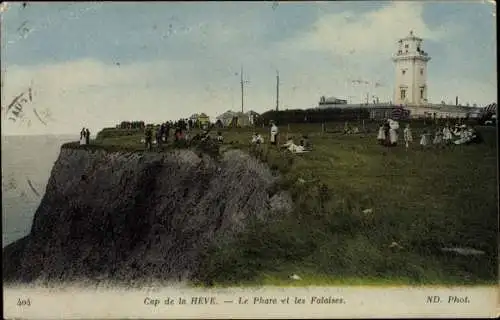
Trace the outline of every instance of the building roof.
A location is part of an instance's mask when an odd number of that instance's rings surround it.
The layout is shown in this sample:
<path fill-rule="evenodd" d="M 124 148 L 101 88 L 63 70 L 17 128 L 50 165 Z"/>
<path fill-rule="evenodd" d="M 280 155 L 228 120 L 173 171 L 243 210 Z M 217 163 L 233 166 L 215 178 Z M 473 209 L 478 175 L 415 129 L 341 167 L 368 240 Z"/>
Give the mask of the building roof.
<path fill-rule="evenodd" d="M 217 119 L 227 118 L 238 117 L 246 117 L 251 115 L 255 116 L 256 114 L 257 116 L 260 114 L 252 110 L 248 111 L 245 113 L 244 113 L 240 111 L 233 111 L 229 110 L 218 116 L 217 115 Z"/>
<path fill-rule="evenodd" d="M 413 32 L 413 30 L 410 30 L 408 35 L 405 37 L 399 40 L 399 41 L 406 40 L 417 40 L 421 41 L 424 39 L 415 36 Z"/>
<path fill-rule="evenodd" d="M 326 98 L 325 101 L 327 102 L 331 102 L 339 100 L 346 100 L 344 99 L 343 99 L 331 96 L 331 97 Z"/>
<path fill-rule="evenodd" d="M 496 103 L 492 103 L 488 105 L 487 105 L 483 108 L 480 110 L 483 112 L 487 112 L 496 113 L 497 111 L 497 105 Z"/>
<path fill-rule="evenodd" d="M 320 98 L 320 103 L 333 103 L 339 101 L 347 101 L 347 99 L 343 99 L 332 96 L 328 97 L 324 97 L 324 96 Z"/>

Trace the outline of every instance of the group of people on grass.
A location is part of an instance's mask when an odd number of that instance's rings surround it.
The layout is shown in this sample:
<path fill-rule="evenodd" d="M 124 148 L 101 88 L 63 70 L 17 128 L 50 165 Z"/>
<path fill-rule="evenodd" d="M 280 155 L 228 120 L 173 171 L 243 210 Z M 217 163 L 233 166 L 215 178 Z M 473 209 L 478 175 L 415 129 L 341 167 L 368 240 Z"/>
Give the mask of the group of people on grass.
<path fill-rule="evenodd" d="M 201 141 L 209 139 L 209 131 L 205 129 L 203 132 L 191 137 L 190 136 L 191 129 L 194 128 L 194 122 L 191 120 L 186 120 L 182 119 L 175 122 L 168 122 L 162 123 L 153 133 L 153 126 L 146 126 L 144 133 L 144 138 L 140 141 L 144 143 L 147 150 L 152 150 L 154 144 L 160 149 L 164 143 L 165 144 L 169 142 L 170 133 L 173 128 L 174 132 L 171 140 L 175 143 L 188 143 L 192 141 Z M 221 144 L 223 141 L 223 137 L 221 132 L 218 132 L 215 139 Z"/>
<path fill-rule="evenodd" d="M 399 124 L 398 122 L 391 119 L 388 119 L 387 121 L 380 125 L 377 138 L 379 142 L 381 145 L 390 146 L 397 146 L 398 136 L 397 130 L 399 129 Z M 410 136 L 411 138 L 411 134 L 410 132 Z"/>
<path fill-rule="evenodd" d="M 294 137 L 292 136 L 288 137 L 286 143 L 280 146 L 282 149 L 287 150 L 293 153 L 303 153 L 308 152 L 312 150 L 312 146 L 307 136 L 308 135 L 302 135 L 298 145 L 294 141 Z M 270 131 L 270 144 L 277 146 L 279 145 L 279 130 L 276 124 L 272 120 Z M 251 142 L 252 145 L 260 145 L 264 143 L 264 138 L 259 133 L 255 132 L 252 137 Z"/>
<path fill-rule="evenodd" d="M 452 128 L 448 123 L 443 127 L 437 127 L 433 132 L 428 129 L 424 129 L 420 137 L 420 146 L 424 148 L 430 146 L 430 145 L 441 146 L 452 144 L 461 145 L 459 144 L 479 143 L 481 142 L 481 138 L 477 131 L 471 126 L 455 124 Z M 396 146 L 398 141 L 398 136 L 399 122 L 390 119 L 380 125 L 377 137 L 379 144 L 386 146 Z M 412 131 L 409 124 L 408 123 L 403 131 L 403 138 L 406 148 L 409 148 L 413 141 Z"/>
<path fill-rule="evenodd" d="M 451 144 L 458 144 L 479 143 L 482 139 L 475 129 L 470 126 L 456 124 L 452 127 L 448 124 L 441 128 L 439 126 L 432 131 L 425 128 L 420 136 L 420 146 L 424 148 L 431 145 L 440 146 Z M 157 129 L 155 133 L 155 139 L 153 139 L 153 127 L 149 126 L 145 128 L 145 136 L 142 142 L 146 144 L 146 149 L 151 150 L 154 143 L 159 147 L 164 143 L 168 142 L 170 130 L 174 128 L 173 143 L 181 141 L 189 143 L 193 141 L 210 139 L 209 130 L 203 130 L 203 132 L 197 134 L 191 139 L 189 135 L 192 124 L 187 121 L 180 120 L 174 123 L 168 122 L 161 124 Z M 398 132 L 400 128 L 399 122 L 391 119 L 388 119 L 381 124 L 378 131 L 377 139 L 381 145 L 389 147 L 397 146 L 399 137 Z M 295 143 L 293 135 L 289 138 L 287 134 L 286 142 L 279 147 L 294 153 L 304 153 L 312 150 L 312 146 L 307 136 L 303 135 L 298 144 Z M 269 136 L 270 145 L 279 145 L 279 130 L 277 124 L 271 121 Z M 406 124 L 403 133 L 404 146 L 408 149 L 413 142 L 413 136 L 410 124 Z M 264 139 L 261 134 L 254 132 L 249 143 L 253 145 L 260 145 L 264 143 Z M 358 128 L 350 128 L 346 122 L 344 129 L 344 134 L 359 133 Z M 221 132 L 217 132 L 215 139 L 218 143 L 223 143 L 224 139 Z M 81 138 L 86 137 L 88 130 L 82 129 Z M 81 139 L 81 144 L 88 143 L 88 137 L 85 142 Z"/>
<path fill-rule="evenodd" d="M 153 126 L 146 126 L 144 134 L 144 138 L 141 142 L 145 143 L 146 149 L 151 150 L 154 144 L 158 147 L 162 147 L 162 144 L 167 143 L 169 138 L 171 129 L 175 128 L 173 137 L 174 141 L 183 140 L 187 139 L 187 132 L 190 124 L 186 121 L 180 120 L 176 123 L 168 122 L 163 123 L 153 132 Z"/>

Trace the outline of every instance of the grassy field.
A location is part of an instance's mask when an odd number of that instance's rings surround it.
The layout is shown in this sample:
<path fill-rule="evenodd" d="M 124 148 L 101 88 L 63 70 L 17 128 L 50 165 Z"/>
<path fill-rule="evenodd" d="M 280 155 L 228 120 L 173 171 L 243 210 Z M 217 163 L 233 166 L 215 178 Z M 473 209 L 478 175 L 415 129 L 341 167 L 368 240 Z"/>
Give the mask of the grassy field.
<path fill-rule="evenodd" d="M 376 144 L 376 124 L 368 125 L 371 132 L 345 136 L 340 132 L 344 124 L 326 124 L 327 132 L 322 132 L 320 124 L 281 126 L 282 142 L 287 134 L 297 137 L 307 133 L 315 149 L 310 153 L 298 155 L 287 154 L 267 145 L 268 128 L 258 128 L 266 140 L 260 158 L 283 175 L 279 188 L 289 190 L 297 207 L 291 215 L 266 223 L 254 221 L 235 242 L 210 250 L 205 258 L 205 271 L 199 285 L 330 285 L 334 284 L 367 285 L 442 285 L 491 284 L 497 282 L 498 265 L 497 236 L 498 229 L 497 210 L 497 167 L 496 128 L 479 129 L 486 142 L 480 145 L 452 146 L 420 150 L 418 143 L 422 125 L 413 125 L 414 142 L 409 151 L 402 146 L 387 148 Z M 93 141 L 94 147 L 111 149 L 143 150 L 140 134 L 112 137 Z M 224 148 L 241 148 L 249 151 L 250 129 L 222 129 L 225 140 Z M 441 247 L 466 247 L 484 251 L 484 255 L 468 256 L 442 252 Z M 290 274 L 298 274 L 303 279 L 298 281 L 289 279 Z"/>

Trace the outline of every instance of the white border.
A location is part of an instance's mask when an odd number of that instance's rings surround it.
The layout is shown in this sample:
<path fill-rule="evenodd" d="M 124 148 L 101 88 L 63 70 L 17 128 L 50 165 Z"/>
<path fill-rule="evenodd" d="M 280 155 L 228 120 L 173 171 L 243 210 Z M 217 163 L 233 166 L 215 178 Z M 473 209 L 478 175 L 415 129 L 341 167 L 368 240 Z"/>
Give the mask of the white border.
<path fill-rule="evenodd" d="M 473 318 L 482 317 L 490 318 L 498 316 L 499 295 L 497 286 L 467 287 L 358 287 L 292 287 L 197 289 L 175 287 L 158 289 L 151 288 L 135 290 L 115 289 L 110 288 L 93 290 L 74 287 L 44 288 L 4 288 L 4 319 L 83 319 L 98 318 L 102 319 L 119 318 L 177 319 L 184 318 L 321 318 L 421 318 L 425 317 L 442 318 Z M 310 304 L 312 296 L 342 298 L 345 303 Z M 197 305 L 190 304 L 193 296 L 206 297 L 214 297 L 218 304 L 214 305 L 207 304 Z M 277 304 L 253 304 L 253 297 L 277 298 Z M 469 303 L 448 303 L 450 295 L 466 299 Z M 427 303 L 428 296 L 440 296 L 441 303 Z M 158 306 L 144 304 L 147 297 L 161 302 Z M 30 300 L 30 306 L 17 306 L 19 299 Z M 237 304 L 238 297 L 249 298 L 249 304 Z M 294 304 L 295 297 L 305 298 L 306 304 Z M 174 301 L 174 305 L 165 305 L 165 300 L 170 297 Z M 186 299 L 187 304 L 179 306 L 178 301 L 182 297 Z M 280 302 L 289 296 L 289 304 Z"/>

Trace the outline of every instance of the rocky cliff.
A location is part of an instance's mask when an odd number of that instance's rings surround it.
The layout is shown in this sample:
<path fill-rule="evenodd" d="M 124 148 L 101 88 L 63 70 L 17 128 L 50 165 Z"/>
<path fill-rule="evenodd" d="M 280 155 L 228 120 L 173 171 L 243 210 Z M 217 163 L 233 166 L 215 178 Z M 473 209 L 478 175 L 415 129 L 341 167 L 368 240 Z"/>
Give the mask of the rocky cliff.
<path fill-rule="evenodd" d="M 216 245 L 218 241 L 228 241 L 244 228 L 249 218 L 267 219 L 271 213 L 291 209 L 291 201 L 282 193 L 270 194 L 273 184 L 277 179 L 265 165 L 238 150 L 228 151 L 217 161 L 207 156 L 200 156 L 189 150 L 177 150 L 166 153 L 130 153 L 62 148 L 58 159 L 54 164 L 45 194 L 35 215 L 31 232 L 28 236 L 6 247 L 3 253 L 4 282 L 63 281 L 75 281 L 85 279 L 109 279 L 121 281 L 145 279 L 180 280 L 191 279 L 199 267 L 201 254 L 211 245 Z"/>

